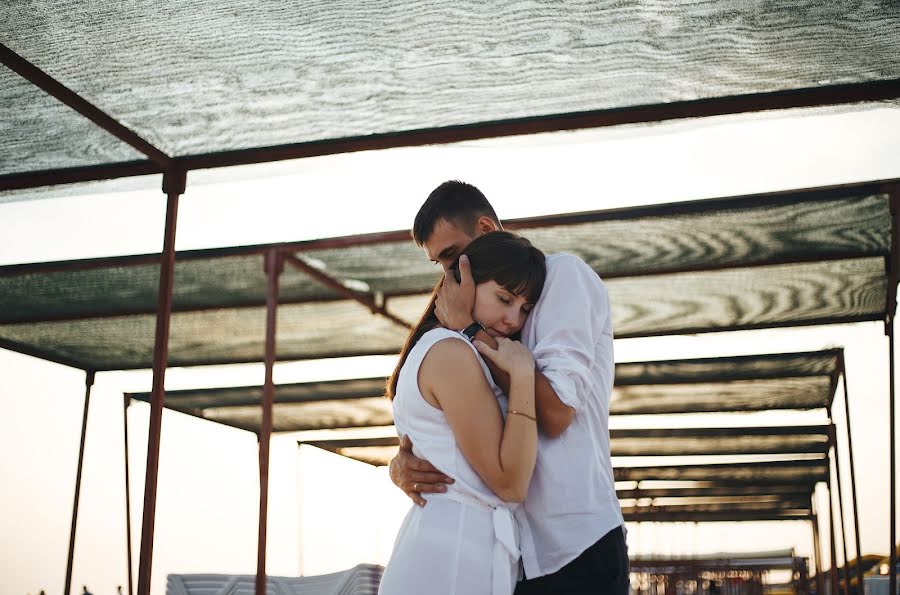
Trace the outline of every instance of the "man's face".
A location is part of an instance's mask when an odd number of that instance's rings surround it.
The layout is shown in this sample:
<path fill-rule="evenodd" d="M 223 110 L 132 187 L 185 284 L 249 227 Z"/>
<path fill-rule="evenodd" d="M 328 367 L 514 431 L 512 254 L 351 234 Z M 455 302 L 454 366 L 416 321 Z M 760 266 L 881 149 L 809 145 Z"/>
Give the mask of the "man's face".
<path fill-rule="evenodd" d="M 433 262 L 440 264 L 445 272 L 453 265 L 471 241 L 482 235 L 476 226 L 475 235 L 470 236 L 454 224 L 446 219 L 439 219 L 436 224 L 430 236 L 423 244 L 423 248 L 427 257 Z"/>

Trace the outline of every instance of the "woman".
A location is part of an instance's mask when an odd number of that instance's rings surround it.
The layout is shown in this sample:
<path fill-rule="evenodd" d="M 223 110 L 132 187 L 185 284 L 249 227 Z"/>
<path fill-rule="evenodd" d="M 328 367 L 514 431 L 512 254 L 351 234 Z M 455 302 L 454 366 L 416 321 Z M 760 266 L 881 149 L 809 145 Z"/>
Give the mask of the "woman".
<path fill-rule="evenodd" d="M 546 274 L 543 254 L 525 239 L 506 232 L 493 232 L 475 239 L 465 250 L 476 286 L 473 316 L 498 343 L 497 350 L 477 341 L 471 344 L 465 335 L 440 327 L 434 312 L 435 296 L 405 343 L 398 365 L 387 385 L 387 394 L 393 401 L 393 414 L 398 433 L 411 436 L 415 455 L 428 460 L 455 481 L 444 494 L 432 494 L 425 507 L 413 506 L 401 527 L 379 591 L 381 595 L 410 595 L 450 593 L 512 595 L 519 569 L 518 528 L 513 515 L 518 502 L 524 500 L 535 463 L 537 440 L 534 395 L 534 360 L 524 345 L 510 338 L 518 334 L 540 294 Z M 482 355 L 511 377 L 508 399 L 493 382 Z"/>

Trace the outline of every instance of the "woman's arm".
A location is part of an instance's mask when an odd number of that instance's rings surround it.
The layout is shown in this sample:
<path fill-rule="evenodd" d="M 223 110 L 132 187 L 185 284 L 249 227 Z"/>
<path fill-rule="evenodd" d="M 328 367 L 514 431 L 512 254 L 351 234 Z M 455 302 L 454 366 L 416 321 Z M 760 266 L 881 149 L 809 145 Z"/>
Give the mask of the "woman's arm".
<path fill-rule="evenodd" d="M 519 412 L 508 416 L 504 422 L 497 400 L 489 385 L 476 356 L 463 340 L 450 339 L 438 342 L 429 350 L 419 370 L 419 386 L 424 396 L 432 398 L 444 412 L 463 454 L 485 483 L 504 501 L 524 501 L 536 459 L 537 437 L 534 396 L 534 364 L 531 355 L 522 344 L 501 338 L 498 350 L 476 344 L 481 352 L 510 374 L 509 410 Z"/>

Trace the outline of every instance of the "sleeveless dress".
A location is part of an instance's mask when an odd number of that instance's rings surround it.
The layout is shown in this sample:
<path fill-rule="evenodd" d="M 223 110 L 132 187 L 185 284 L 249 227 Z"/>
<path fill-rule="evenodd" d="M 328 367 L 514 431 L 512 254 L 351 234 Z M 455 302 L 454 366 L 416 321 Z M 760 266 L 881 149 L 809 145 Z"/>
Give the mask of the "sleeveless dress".
<path fill-rule="evenodd" d="M 413 504 L 401 526 L 380 585 L 379 595 L 465 594 L 470 595 L 512 595 L 520 569 L 519 528 L 513 515 L 519 504 L 504 502 L 484 483 L 465 458 L 457 443 L 444 413 L 424 400 L 418 386 L 418 372 L 423 359 L 434 344 L 445 339 L 462 341 L 473 350 L 505 416 L 508 400 L 492 379 L 488 369 L 477 350 L 461 334 L 438 327 L 425 333 L 410 352 L 401 370 L 393 403 L 393 415 L 398 434 L 409 435 L 413 442 L 413 453 L 455 480 L 444 494 L 426 494 L 427 505 L 423 508 Z"/>

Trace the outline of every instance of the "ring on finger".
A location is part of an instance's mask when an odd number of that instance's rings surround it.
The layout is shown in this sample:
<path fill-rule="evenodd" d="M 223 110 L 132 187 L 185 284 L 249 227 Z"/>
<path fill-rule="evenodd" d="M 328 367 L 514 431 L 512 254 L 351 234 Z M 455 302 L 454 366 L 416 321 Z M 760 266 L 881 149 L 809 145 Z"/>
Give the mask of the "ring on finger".
<path fill-rule="evenodd" d="M 413 487 L 415 492 L 418 492 L 419 490 L 419 484 L 418 482 L 414 482 Z"/>

